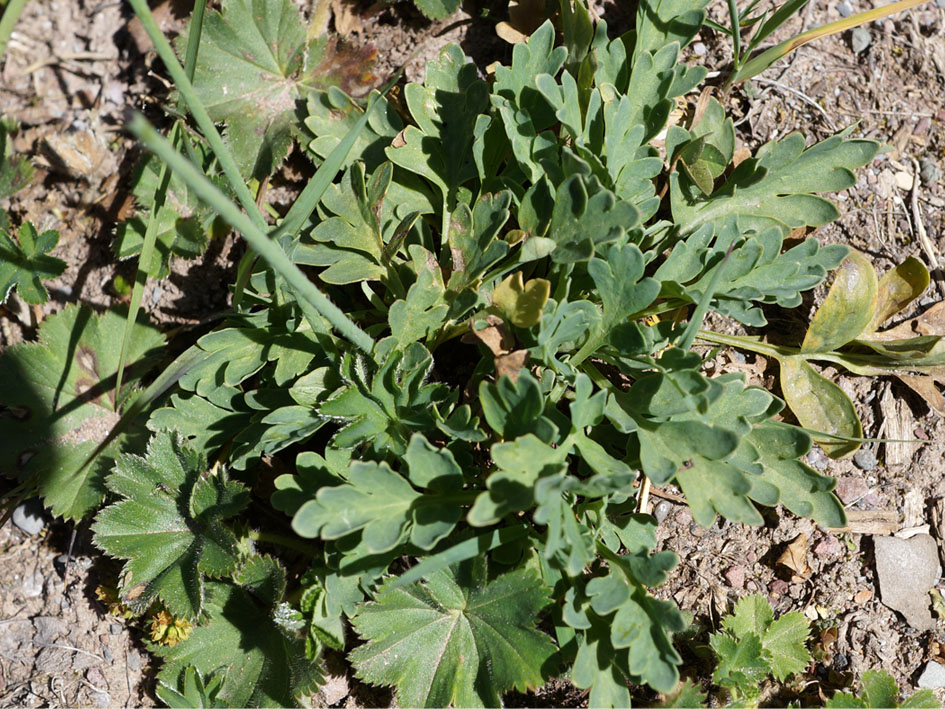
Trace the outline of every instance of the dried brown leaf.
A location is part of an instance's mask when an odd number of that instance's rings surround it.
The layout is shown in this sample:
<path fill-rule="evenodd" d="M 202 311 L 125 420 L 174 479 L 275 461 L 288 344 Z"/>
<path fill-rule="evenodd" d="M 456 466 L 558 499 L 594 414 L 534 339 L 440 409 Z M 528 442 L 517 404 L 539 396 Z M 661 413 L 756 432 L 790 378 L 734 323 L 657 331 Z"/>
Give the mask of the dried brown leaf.
<path fill-rule="evenodd" d="M 801 533 L 791 542 L 777 560 L 777 564 L 786 568 L 792 572 L 792 581 L 796 582 L 808 579 L 812 575 L 813 571 L 807 562 L 808 538 L 806 534 Z"/>

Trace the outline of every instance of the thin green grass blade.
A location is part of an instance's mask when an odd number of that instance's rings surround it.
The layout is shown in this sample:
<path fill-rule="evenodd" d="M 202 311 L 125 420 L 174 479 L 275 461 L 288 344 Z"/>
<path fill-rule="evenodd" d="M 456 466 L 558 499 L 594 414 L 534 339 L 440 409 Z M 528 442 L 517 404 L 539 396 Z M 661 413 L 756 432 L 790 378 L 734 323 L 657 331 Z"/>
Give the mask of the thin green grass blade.
<path fill-rule="evenodd" d="M 681 338 L 675 345 L 683 350 L 688 350 L 691 346 L 700 329 L 719 284 L 724 266 L 732 252 L 734 244 L 729 247 L 725 256 L 715 272 L 705 292 L 694 310 L 689 322 Z"/>
<path fill-rule="evenodd" d="M 27 0 L 9 0 L 0 17 L 0 62 L 1 62 L 14 27 L 27 3 Z"/>
<path fill-rule="evenodd" d="M 411 584 L 441 569 L 456 563 L 480 556 L 494 549 L 527 536 L 529 528 L 524 525 L 517 525 L 494 530 L 466 540 L 428 557 L 391 582 L 388 587 L 395 588 Z"/>
<path fill-rule="evenodd" d="M 198 170 L 166 141 L 143 116 L 137 115 L 128 127 L 148 148 L 164 161 L 190 186 L 193 191 L 235 229 L 241 233 L 248 242 L 292 288 L 298 297 L 305 299 L 324 317 L 328 320 L 340 335 L 370 355 L 373 350 L 374 340 L 351 320 L 316 287 L 276 243 Z"/>
<path fill-rule="evenodd" d="M 220 163 L 221 168 L 235 193 L 240 204 L 260 231 L 266 231 L 268 227 L 232 156 L 202 103 L 197 96 L 192 84 L 183 68 L 178 61 L 171 46 L 158 27 L 145 0 L 128 0 L 146 30 L 183 100 Z"/>
<path fill-rule="evenodd" d="M 161 164 L 158 187 L 155 193 L 142 247 L 140 252 L 122 341 L 116 378 L 116 390 L 115 405 L 117 410 L 128 350 L 131 337 L 147 281 L 157 235 L 158 214 L 165 201 L 171 174 L 166 164 Z M 202 29 L 206 0 L 197 0 L 194 7 L 186 53 L 184 70 L 188 79 L 192 79 L 195 71 L 196 61 Z M 187 138 L 182 129 L 182 122 L 178 119 L 172 128 L 171 141 L 176 148 L 182 140 L 187 142 Z"/>
<path fill-rule="evenodd" d="M 927 2 L 929 0 L 900 0 L 890 4 L 867 11 L 809 30 L 766 50 L 742 65 L 741 69 L 734 73 L 727 83 L 729 85 L 746 80 L 764 71 L 776 61 L 801 46 L 817 39 L 844 31 L 868 22 L 882 18 Z"/>

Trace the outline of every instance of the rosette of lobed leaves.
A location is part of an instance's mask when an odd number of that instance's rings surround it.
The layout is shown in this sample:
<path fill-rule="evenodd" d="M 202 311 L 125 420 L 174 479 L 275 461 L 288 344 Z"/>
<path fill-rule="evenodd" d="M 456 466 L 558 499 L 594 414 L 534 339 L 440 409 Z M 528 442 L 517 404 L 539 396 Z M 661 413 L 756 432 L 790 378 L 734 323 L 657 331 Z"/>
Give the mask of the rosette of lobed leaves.
<path fill-rule="evenodd" d="M 738 523 L 761 524 L 759 505 L 779 505 L 832 526 L 843 522 L 843 509 L 831 492 L 834 483 L 800 462 L 812 443 L 805 432 L 775 420 L 783 402 L 735 374 L 707 378 L 700 357 L 688 350 L 693 326 L 652 317 L 693 303 L 754 326 L 766 324 L 760 305 L 793 306 L 847 255 L 843 247 L 822 247 L 812 238 L 786 250 L 783 241 L 796 227 L 817 227 L 838 216 L 834 206 L 818 194 L 853 185 L 853 170 L 873 159 L 878 145 L 842 134 L 808 148 L 798 134 L 770 144 L 732 170 L 736 134 L 720 103 L 711 98 L 698 120 L 668 127 L 662 151 L 658 142 L 678 98 L 699 86 L 706 72 L 680 63 L 679 52 L 704 22 L 703 2 L 641 3 L 635 32 L 614 39 L 576 8 L 559 47 L 550 23 L 540 27 L 488 84 L 452 44 L 427 66 L 425 84 L 407 84 L 400 107 L 379 96 L 338 189 L 329 191 L 295 252 L 300 262 L 324 268 L 320 276 L 380 340 L 372 357 L 344 353 L 324 373 L 339 377 L 313 408 L 336 429 L 327 450 L 299 457 L 297 474 L 278 479 L 274 504 L 293 516 L 293 529 L 326 545 L 318 570 L 320 638 L 327 618 L 349 618 L 368 642 L 350 656 L 363 679 L 396 687 L 400 700 L 411 704 L 494 703 L 505 689 L 530 687 L 564 669 L 596 706 L 629 704 L 628 683 L 642 682 L 667 693 L 676 685 L 679 660 L 671 636 L 685 627 L 680 611 L 650 594 L 676 563 L 672 553 L 655 553 L 654 521 L 633 513 L 638 470 L 657 484 L 679 484 L 700 524 L 709 525 L 718 513 Z M 334 92 L 309 101 L 310 152 L 323 160 L 363 112 Z M 452 346 L 451 339 L 472 329 L 481 350 Z M 457 562 L 482 554 L 489 561 L 475 573 Z M 420 570 L 391 579 L 405 554 Z M 487 630 L 479 611 L 512 616 Z M 457 357 L 468 357 L 461 382 L 450 370 Z M 509 591 L 507 604 L 491 600 L 497 583 Z M 514 611 L 515 595 L 536 600 Z M 538 583 L 553 603 L 539 603 Z M 656 193 L 667 182 L 668 206 Z"/>
<path fill-rule="evenodd" d="M 718 514 L 749 525 L 762 522 L 758 506 L 779 504 L 830 526 L 843 524 L 843 509 L 831 493 L 833 482 L 800 462 L 812 443 L 805 432 L 775 420 L 781 400 L 732 373 L 710 378 L 689 346 L 707 308 L 750 325 L 764 325 L 763 304 L 796 305 L 847 253 L 811 239 L 785 251 L 784 239 L 795 227 L 822 225 L 837 213 L 818 193 L 845 188 L 878 147 L 842 134 L 808 148 L 801 136 L 787 136 L 731 170 L 736 135 L 719 102 L 710 99 L 698 119 L 666 128 L 677 99 L 698 87 L 706 71 L 680 63 L 680 52 L 705 22 L 704 0 L 673 2 L 641 2 L 634 32 L 614 38 L 577 3 L 563 14 L 564 46 L 556 46 L 553 26 L 544 24 L 487 83 L 455 44 L 427 65 L 425 84 L 407 84 L 401 105 L 376 94 L 340 179 L 325 192 L 304 230 L 281 241 L 298 264 L 312 268 L 335 303 L 377 340 L 371 352 L 357 352 L 270 271 L 260 267 L 249 280 L 241 312 L 198 342 L 177 390 L 148 420 L 152 431 L 176 430 L 182 438 L 157 437 L 184 452 L 184 438 L 202 456 L 182 467 L 182 479 L 220 486 L 223 479 L 201 473 L 203 459 L 223 459 L 247 483 L 263 458 L 298 445 L 295 471 L 278 478 L 272 501 L 317 554 L 296 607 L 283 604 L 285 576 L 278 564 L 230 542 L 225 570 L 210 567 L 201 545 L 189 613 L 211 618 L 167 656 L 166 683 L 185 693 L 188 678 L 211 677 L 227 666 L 251 667 L 265 696 L 229 672 L 219 692 L 230 702 L 291 698 L 315 681 L 309 667 L 324 646 L 344 649 L 349 624 L 367 641 L 349 655 L 361 678 L 395 688 L 401 705 L 498 704 L 506 690 L 533 688 L 555 673 L 567 673 L 594 706 L 628 706 L 633 682 L 669 693 L 679 680 L 673 635 L 686 627 L 681 611 L 651 594 L 677 562 L 673 554 L 658 551 L 653 517 L 635 513 L 637 475 L 682 488 L 698 522 L 709 526 Z M 308 96 L 307 150 L 321 163 L 363 117 L 363 108 L 334 89 Z M 230 605 L 272 630 L 265 643 L 231 661 L 224 650 L 249 630 Z M 276 679 L 260 657 L 276 646 L 295 670 Z M 210 518 L 222 501 L 196 513 L 193 499 L 171 507 Z M 696 305 L 688 323 L 658 316 Z M 166 601 L 158 584 L 146 588 Z"/>

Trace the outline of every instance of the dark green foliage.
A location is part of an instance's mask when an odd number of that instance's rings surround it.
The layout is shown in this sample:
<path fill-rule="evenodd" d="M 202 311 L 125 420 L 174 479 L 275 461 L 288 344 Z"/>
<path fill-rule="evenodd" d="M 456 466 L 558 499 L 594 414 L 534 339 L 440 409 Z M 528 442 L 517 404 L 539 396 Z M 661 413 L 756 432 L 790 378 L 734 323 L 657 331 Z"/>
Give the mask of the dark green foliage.
<path fill-rule="evenodd" d="M 0 209 L 0 305 L 6 301 L 12 289 L 16 288 L 18 294 L 25 302 L 38 305 L 48 301 L 48 293 L 41 281 L 57 277 L 62 274 L 66 267 L 66 263 L 60 259 L 46 255 L 56 247 L 59 237 L 58 231 L 48 229 L 39 235 L 31 222 L 24 222 L 15 234 L 9 230 L 8 216 Z"/>

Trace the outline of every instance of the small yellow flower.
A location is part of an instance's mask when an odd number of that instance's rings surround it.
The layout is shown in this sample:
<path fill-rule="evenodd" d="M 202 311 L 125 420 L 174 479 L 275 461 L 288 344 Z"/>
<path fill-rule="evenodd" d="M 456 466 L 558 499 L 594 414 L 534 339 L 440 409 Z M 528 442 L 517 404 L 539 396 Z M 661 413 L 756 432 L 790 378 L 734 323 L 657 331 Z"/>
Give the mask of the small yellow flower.
<path fill-rule="evenodd" d="M 186 641 L 189 637 L 193 629 L 192 625 L 185 619 L 173 616 L 165 610 L 161 610 L 154 615 L 151 626 L 150 637 L 153 642 L 173 647 L 179 642 Z"/>
<path fill-rule="evenodd" d="M 116 587 L 100 585 L 95 590 L 96 598 L 106 606 L 109 615 L 121 617 L 128 619 L 134 618 L 134 613 L 121 601 Z"/>

